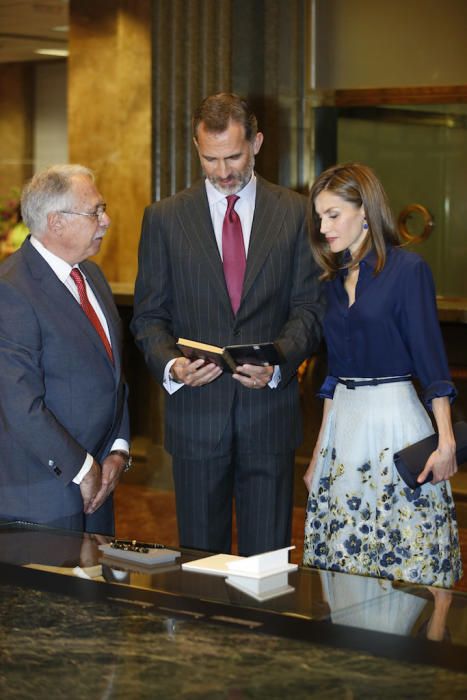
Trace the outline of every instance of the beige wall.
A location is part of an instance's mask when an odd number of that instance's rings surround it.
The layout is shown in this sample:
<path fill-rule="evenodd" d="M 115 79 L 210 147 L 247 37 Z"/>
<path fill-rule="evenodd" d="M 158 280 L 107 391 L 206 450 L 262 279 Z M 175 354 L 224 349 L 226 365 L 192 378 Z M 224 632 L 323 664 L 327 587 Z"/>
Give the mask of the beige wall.
<path fill-rule="evenodd" d="M 33 100 L 33 70 L 31 65 L 22 63 L 14 64 L 0 64 L 0 197 L 8 195 L 12 187 L 22 187 L 24 181 L 32 175 L 32 122 Z"/>
<path fill-rule="evenodd" d="M 151 0 L 134 0 L 130 2 L 107 0 L 72 0 L 70 7 L 70 47 L 68 81 L 68 121 L 70 161 L 83 163 L 96 171 L 98 185 L 107 203 L 112 225 L 97 259 L 110 281 L 133 283 L 137 268 L 137 246 L 144 207 L 151 201 Z"/>
<path fill-rule="evenodd" d="M 316 16 L 316 35 L 315 42 L 316 64 L 316 87 L 323 89 L 352 89 L 356 88 L 454 85 L 467 84 L 467 0 L 341 0 L 314 0 Z"/>

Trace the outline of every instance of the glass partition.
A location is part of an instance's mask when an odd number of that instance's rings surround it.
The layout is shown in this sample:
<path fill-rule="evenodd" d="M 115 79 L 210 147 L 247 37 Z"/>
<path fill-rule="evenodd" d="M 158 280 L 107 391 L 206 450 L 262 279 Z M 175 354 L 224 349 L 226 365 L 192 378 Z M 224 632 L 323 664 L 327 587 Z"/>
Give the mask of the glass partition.
<path fill-rule="evenodd" d="M 434 274 L 438 295 L 448 297 L 464 297 L 467 301 L 467 276 L 465 272 L 467 257 L 466 223 L 467 219 L 467 198 L 465 194 L 467 182 L 467 103 L 451 103 L 447 104 L 399 104 L 368 106 L 342 107 L 338 109 L 337 124 L 337 158 L 339 162 L 360 161 L 373 167 L 381 179 L 388 193 L 394 215 L 399 218 L 407 236 L 414 241 L 408 244 L 426 259 Z"/>

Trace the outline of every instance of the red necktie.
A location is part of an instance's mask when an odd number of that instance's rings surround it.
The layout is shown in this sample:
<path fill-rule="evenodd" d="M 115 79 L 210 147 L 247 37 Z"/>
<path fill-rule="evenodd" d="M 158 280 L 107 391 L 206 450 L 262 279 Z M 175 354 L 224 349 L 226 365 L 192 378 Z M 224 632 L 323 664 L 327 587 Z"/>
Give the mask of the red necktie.
<path fill-rule="evenodd" d="M 86 290 L 85 282 L 81 271 L 76 267 L 71 270 L 70 274 L 77 288 L 80 300 L 80 303 L 83 310 L 99 335 L 104 345 L 110 359 L 113 363 L 113 355 L 110 343 L 96 313 L 89 300 Z"/>
<path fill-rule="evenodd" d="M 242 230 L 240 219 L 234 208 L 236 201 L 240 198 L 236 195 L 230 195 L 226 197 L 227 201 L 227 208 L 223 223 L 222 236 L 222 246 L 223 266 L 225 278 L 234 314 L 236 314 L 240 304 L 246 265 L 246 260 L 245 249 Z"/>

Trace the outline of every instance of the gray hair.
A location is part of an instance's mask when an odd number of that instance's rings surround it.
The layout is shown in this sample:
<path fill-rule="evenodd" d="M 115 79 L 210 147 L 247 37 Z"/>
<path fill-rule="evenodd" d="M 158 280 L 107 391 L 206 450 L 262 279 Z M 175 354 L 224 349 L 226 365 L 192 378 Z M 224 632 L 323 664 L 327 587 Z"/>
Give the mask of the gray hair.
<path fill-rule="evenodd" d="M 72 190 L 73 178 L 80 176 L 89 178 L 94 182 L 94 173 L 87 167 L 77 164 L 61 164 L 51 166 L 45 170 L 35 174 L 31 180 L 23 189 L 21 199 L 21 211 L 23 219 L 30 232 L 39 237 L 47 231 L 47 215 L 52 212 L 68 209 L 72 206 Z"/>

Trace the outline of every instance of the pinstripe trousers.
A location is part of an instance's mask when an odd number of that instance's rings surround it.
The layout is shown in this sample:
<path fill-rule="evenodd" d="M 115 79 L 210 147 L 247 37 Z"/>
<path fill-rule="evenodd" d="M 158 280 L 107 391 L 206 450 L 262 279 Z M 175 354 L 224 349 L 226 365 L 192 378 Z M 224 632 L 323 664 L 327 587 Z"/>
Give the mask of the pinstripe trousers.
<path fill-rule="evenodd" d="M 188 548 L 227 553 L 231 552 L 233 497 L 235 502 L 239 554 L 243 557 L 290 546 L 293 496 L 294 450 L 282 453 L 253 452 L 243 445 L 240 435 L 232 436 L 231 429 L 227 429 L 223 438 L 220 456 L 202 460 L 173 457 L 173 466 L 180 545 Z"/>

